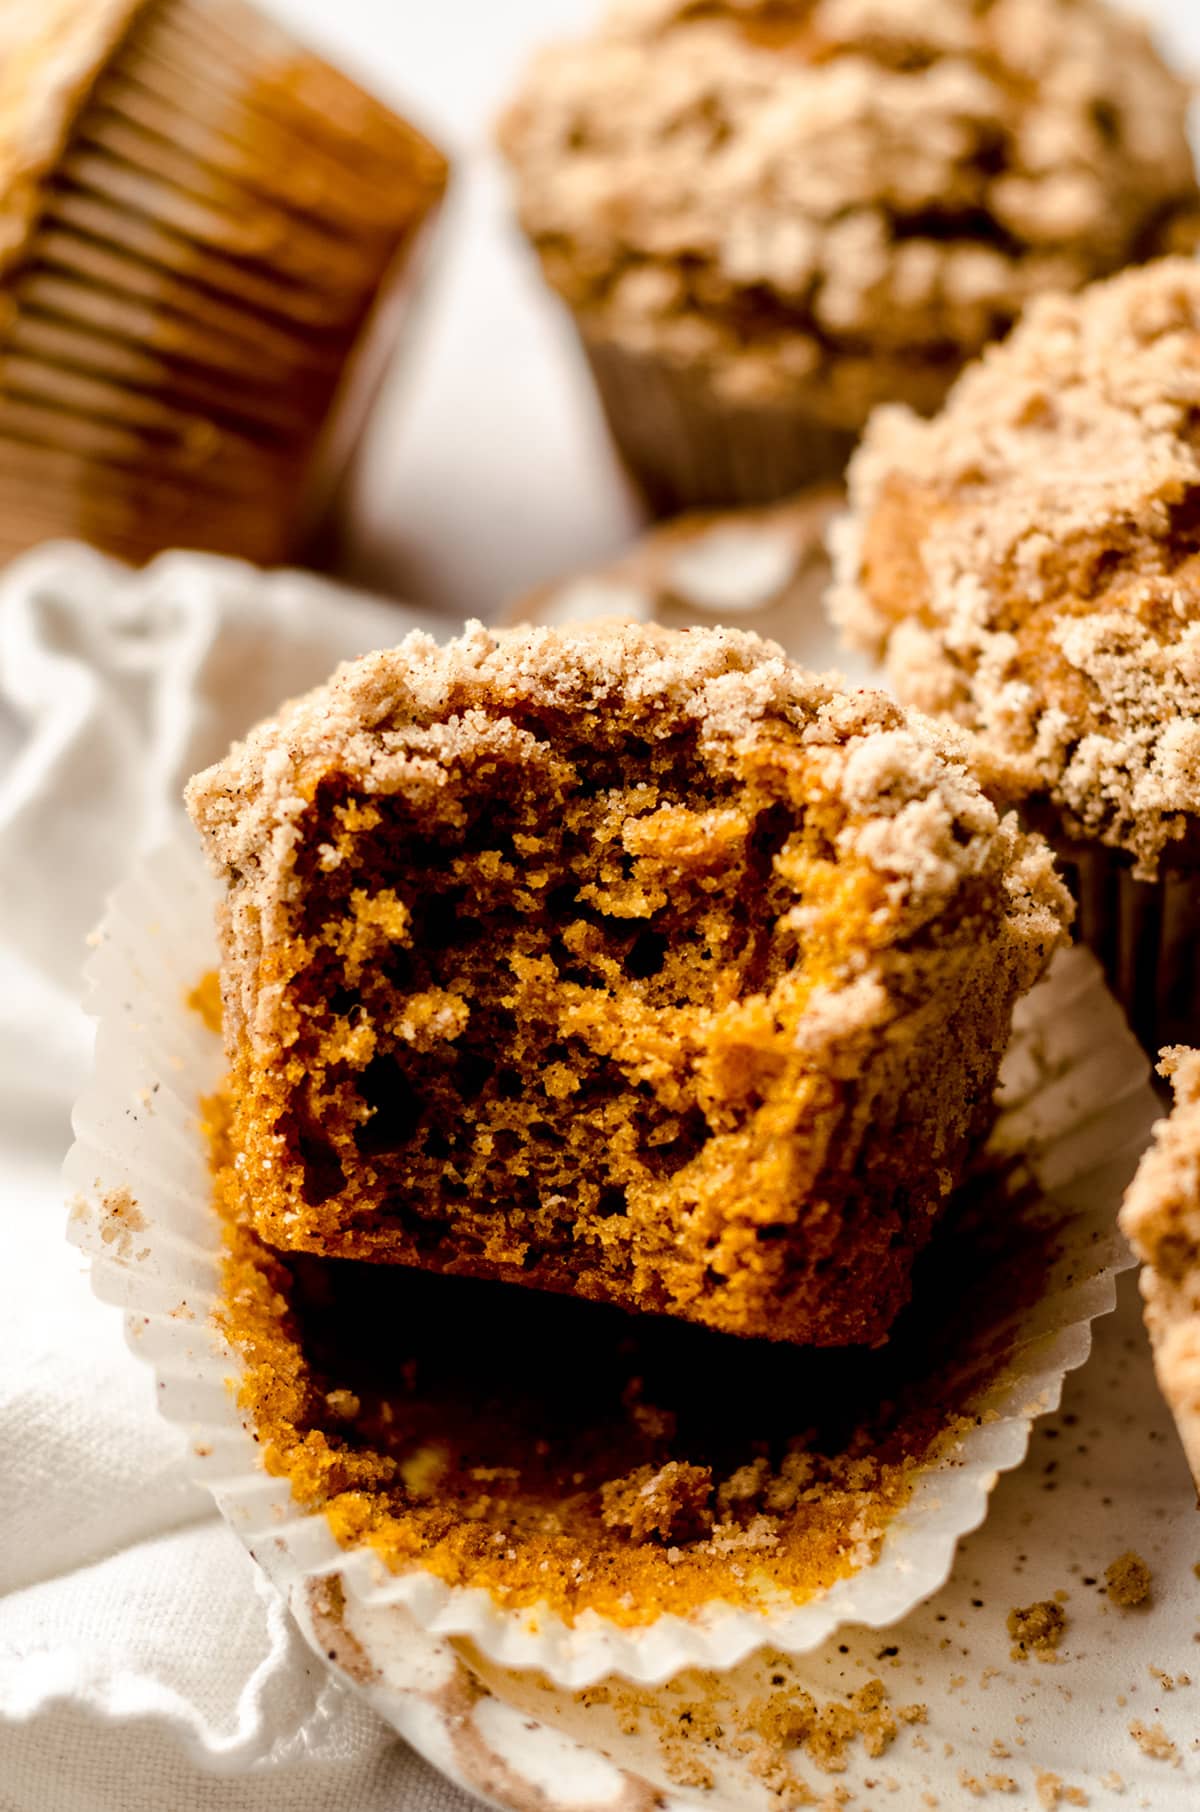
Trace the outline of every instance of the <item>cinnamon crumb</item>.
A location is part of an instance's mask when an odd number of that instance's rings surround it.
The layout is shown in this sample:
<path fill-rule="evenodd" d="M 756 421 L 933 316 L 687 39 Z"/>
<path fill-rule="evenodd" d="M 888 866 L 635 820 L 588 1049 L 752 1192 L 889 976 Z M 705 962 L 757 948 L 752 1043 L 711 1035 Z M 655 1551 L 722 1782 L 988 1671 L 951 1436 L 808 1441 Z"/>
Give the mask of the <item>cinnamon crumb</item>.
<path fill-rule="evenodd" d="M 1150 1597 L 1152 1576 L 1149 1566 L 1135 1551 L 1128 1550 L 1117 1558 L 1105 1569 L 1106 1593 L 1112 1602 L 1124 1608 L 1140 1605 Z"/>
<path fill-rule="evenodd" d="M 1013 1660 L 1025 1661 L 1032 1653 L 1041 1661 L 1053 1660 L 1066 1629 L 1066 1616 L 1061 1606 L 1053 1600 L 1037 1601 L 1026 1607 L 1012 1609 L 1008 1615 L 1007 1629 L 1014 1642 L 1010 1652 Z"/>
<path fill-rule="evenodd" d="M 1149 1727 L 1141 1720 L 1135 1719 L 1128 1727 L 1129 1733 L 1143 1754 L 1151 1759 L 1170 1762 L 1177 1767 L 1180 1763 L 1180 1756 L 1176 1745 L 1166 1732 L 1160 1721 Z"/>

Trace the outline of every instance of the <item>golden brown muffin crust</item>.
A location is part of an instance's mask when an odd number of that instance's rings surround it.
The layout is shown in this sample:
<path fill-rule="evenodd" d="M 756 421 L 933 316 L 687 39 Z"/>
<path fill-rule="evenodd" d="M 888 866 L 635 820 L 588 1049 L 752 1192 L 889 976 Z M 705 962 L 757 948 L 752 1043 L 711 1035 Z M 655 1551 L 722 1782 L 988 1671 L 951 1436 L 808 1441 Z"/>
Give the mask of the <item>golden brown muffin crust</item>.
<path fill-rule="evenodd" d="M 1006 343 L 963 377 L 939 419 L 924 423 L 902 408 L 879 412 L 851 469 L 851 516 L 835 530 L 834 614 L 850 641 L 886 658 L 893 684 L 910 705 L 952 715 L 975 732 L 1015 793 L 1046 796 L 1066 814 L 1069 831 L 1129 851 L 1143 877 L 1153 878 L 1163 849 L 1188 833 L 1200 808 L 1200 464 L 1194 423 L 1200 398 L 1200 263 L 1168 259 L 1068 298 L 1043 299 Z"/>

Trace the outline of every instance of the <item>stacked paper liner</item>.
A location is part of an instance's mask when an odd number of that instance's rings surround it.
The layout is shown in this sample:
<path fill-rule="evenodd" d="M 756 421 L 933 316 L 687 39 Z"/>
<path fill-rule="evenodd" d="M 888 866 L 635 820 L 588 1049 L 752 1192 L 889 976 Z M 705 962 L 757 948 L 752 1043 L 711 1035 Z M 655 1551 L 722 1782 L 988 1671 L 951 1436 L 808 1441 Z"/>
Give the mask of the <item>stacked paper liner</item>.
<path fill-rule="evenodd" d="M 266 563 L 289 557 L 305 537 L 353 441 L 370 376 L 363 363 L 392 341 L 418 235 L 445 187 L 445 160 L 415 130 L 237 0 L 37 0 L 10 2 L 23 79 L 11 65 L 0 86 L 10 142 L 0 261 L 7 288 L 0 320 L 0 558 L 52 535 L 78 535 L 134 561 L 175 543 L 230 552 Z"/>
<path fill-rule="evenodd" d="M 392 1574 L 369 1548 L 339 1549 L 323 1515 L 293 1502 L 285 1480 L 266 1476 L 252 1429 L 234 1397 L 239 1364 L 214 1323 L 221 1286 L 221 1240 L 198 1105 L 223 1071 L 220 1040 L 185 1003 L 188 990 L 213 963 L 212 894 L 190 835 L 184 833 L 134 874 L 113 900 L 91 969 L 92 1008 L 99 1020 L 94 1078 L 76 1109 L 77 1142 L 66 1164 L 73 1240 L 91 1255 L 97 1293 L 125 1308 L 131 1346 L 156 1369 L 159 1407 L 190 1436 L 194 1469 L 238 1534 L 275 1580 L 321 1653 L 356 1653 L 357 1681 L 385 1678 L 392 1637 L 412 1627 L 472 1638 L 483 1656 L 500 1666 L 541 1668 L 558 1684 L 577 1689 L 613 1672 L 641 1682 L 662 1681 L 688 1665 L 728 1668 L 767 1643 L 792 1653 L 810 1652 L 846 1622 L 878 1627 L 902 1616 L 945 1581 L 959 1536 L 981 1523 L 998 1473 L 1022 1460 L 1034 1417 L 1056 1406 L 1065 1374 L 1088 1357 L 1091 1319 L 1113 1307 L 1115 1272 L 1131 1261 L 1116 1230 L 1116 1207 L 1157 1112 L 1145 1062 L 1086 951 L 1067 951 L 1018 1012 L 991 1150 L 1004 1167 L 986 1196 L 988 1226 L 1049 1228 L 1053 1240 L 1031 1296 L 1019 1310 L 974 1305 L 971 1337 L 953 1362 L 964 1389 L 940 1370 L 933 1388 L 962 1394 L 967 1408 L 887 1529 L 875 1558 L 828 1589 L 800 1601 L 779 1593 L 760 1611 L 704 1602 L 688 1617 L 661 1615 L 629 1628 L 587 1611 L 570 1626 L 554 1612 L 507 1610 L 480 1587 L 448 1586 L 418 1565 Z"/>

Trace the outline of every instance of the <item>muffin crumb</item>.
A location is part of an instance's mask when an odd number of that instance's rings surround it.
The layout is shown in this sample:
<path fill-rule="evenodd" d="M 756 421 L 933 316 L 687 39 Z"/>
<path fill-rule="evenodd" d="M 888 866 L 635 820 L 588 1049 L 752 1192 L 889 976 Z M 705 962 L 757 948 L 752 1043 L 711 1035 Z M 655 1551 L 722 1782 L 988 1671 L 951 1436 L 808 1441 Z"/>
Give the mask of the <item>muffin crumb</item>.
<path fill-rule="evenodd" d="M 1136 1552 L 1129 1550 L 1113 1560 L 1105 1570 L 1105 1582 L 1107 1595 L 1112 1602 L 1124 1608 L 1141 1605 L 1149 1598 L 1152 1585 L 1152 1574 L 1148 1565 Z"/>
<path fill-rule="evenodd" d="M 1022 1661 L 1033 1655 L 1042 1661 L 1054 1660 L 1066 1628 L 1066 1615 L 1061 1605 L 1053 1600 L 1043 1600 L 1022 1608 L 1012 1608 L 1007 1619 L 1007 1630 L 1014 1643 L 1010 1651 L 1012 1659 Z"/>
<path fill-rule="evenodd" d="M 1177 1746 L 1166 1732 L 1160 1721 L 1149 1727 L 1141 1720 L 1134 1719 L 1128 1726 L 1129 1734 L 1144 1755 L 1153 1760 L 1169 1762 L 1176 1766 L 1180 1765 L 1181 1760 Z"/>
<path fill-rule="evenodd" d="M 711 1505 L 713 1478 L 711 1468 L 671 1461 L 659 1469 L 647 1465 L 621 1479 L 609 1481 L 602 1488 L 602 1520 L 606 1528 L 625 1531 L 635 1543 L 657 1535 L 665 1541 L 684 1540 L 711 1531 L 713 1520 Z"/>
<path fill-rule="evenodd" d="M 1086 1807 L 1089 1803 L 1088 1795 L 1079 1787 L 1065 1783 L 1057 1773 L 1047 1770 L 1040 1770 L 1035 1777 L 1035 1788 L 1040 1806 L 1051 1812 L 1056 1808 L 1063 1806 Z"/>

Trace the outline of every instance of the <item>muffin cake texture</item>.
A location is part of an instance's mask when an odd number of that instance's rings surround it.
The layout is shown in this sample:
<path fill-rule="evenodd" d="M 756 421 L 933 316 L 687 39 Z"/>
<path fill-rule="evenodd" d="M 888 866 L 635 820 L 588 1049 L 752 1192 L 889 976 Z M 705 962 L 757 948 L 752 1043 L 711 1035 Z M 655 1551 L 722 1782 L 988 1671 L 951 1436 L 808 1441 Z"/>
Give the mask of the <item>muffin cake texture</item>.
<path fill-rule="evenodd" d="M 445 187 L 446 162 L 419 133 L 240 0 L 0 0 L 0 558 L 54 535 L 79 536 L 135 562 L 173 544 L 212 549 L 272 564 L 299 551 L 349 455 L 377 362 L 393 341 L 417 235 Z"/>
<path fill-rule="evenodd" d="M 1200 1051 L 1178 1047 L 1163 1051 L 1160 1073 L 1171 1080 L 1175 1096 L 1174 1112 L 1157 1127 L 1154 1142 L 1142 1160 L 1121 1210 L 1121 1226 L 1143 1262 L 1141 1285 L 1159 1384 L 1176 1420 L 1188 1461 L 1200 1491 Z"/>
<path fill-rule="evenodd" d="M 1195 1027 L 1200 1001 L 1197 949 L 1200 852 L 1200 463 L 1193 426 L 1200 397 L 1200 264 L 1172 258 L 1094 287 L 1079 297 L 1043 299 L 1006 343 L 964 376 L 941 416 L 929 423 L 898 407 L 878 415 L 850 471 L 851 514 L 836 529 L 834 614 L 852 643 L 885 658 L 892 683 L 904 701 L 974 730 L 1003 795 L 1020 798 L 1074 873 L 1082 936 L 1098 950 L 1146 1044 Z"/>
<path fill-rule="evenodd" d="M 1100 0 L 730 0 L 625 0 L 588 39 L 549 48 L 533 66 L 500 131 L 515 178 L 520 219 L 550 283 L 574 313 L 619 449 L 658 507 L 769 501 L 842 468 L 874 405 L 896 398 L 925 413 L 937 407 L 961 366 L 1010 326 L 1032 296 L 1081 285 L 1176 244 L 1193 231 L 1197 182 L 1185 131 L 1188 89 L 1161 61 L 1144 26 Z"/>
<path fill-rule="evenodd" d="M 1015 1001 L 1038 977 L 1060 939 L 1068 905 L 1045 844 L 995 813 L 949 738 L 871 691 L 850 695 L 795 668 L 774 645 L 728 630 L 489 631 L 476 624 L 444 648 L 422 634 L 340 670 L 327 686 L 288 707 L 189 787 L 189 806 L 226 892 L 221 923 L 231 1162 L 222 1187 L 233 1214 L 272 1247 L 505 1280 L 774 1340 L 830 1345 L 882 1342 L 909 1293 L 912 1266 L 985 1125 Z"/>

